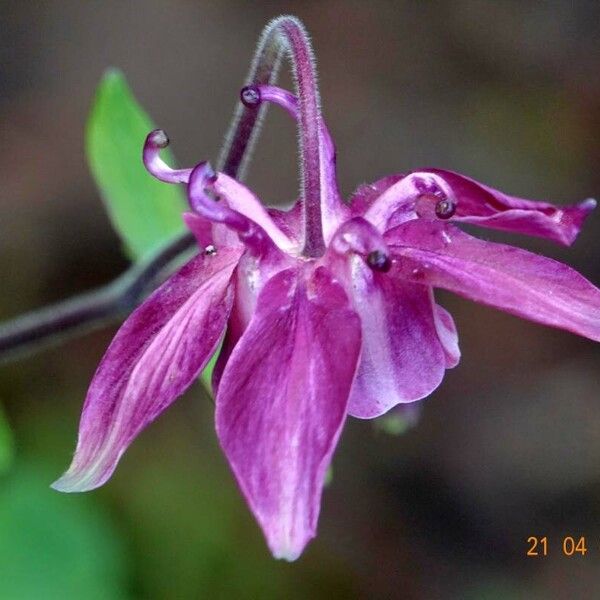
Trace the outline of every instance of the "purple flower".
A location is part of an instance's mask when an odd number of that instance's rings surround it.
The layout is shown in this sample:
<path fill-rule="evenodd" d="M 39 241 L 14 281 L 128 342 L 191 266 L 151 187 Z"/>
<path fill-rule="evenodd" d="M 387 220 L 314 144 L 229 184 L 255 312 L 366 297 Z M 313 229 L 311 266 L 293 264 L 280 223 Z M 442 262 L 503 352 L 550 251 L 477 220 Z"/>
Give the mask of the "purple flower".
<path fill-rule="evenodd" d="M 506 245 L 482 241 L 456 227 L 464 223 L 539 236 L 570 245 L 596 202 L 589 200 L 563 208 L 507 195 L 449 170 L 427 169 L 387 177 L 361 188 L 344 204 L 336 183 L 335 148 L 321 116 L 312 65 L 301 26 L 289 17 L 276 23 L 294 53 L 299 96 L 268 84 L 250 85 L 241 91 L 246 115 L 270 102 L 280 106 L 298 121 L 301 139 L 302 197 L 289 211 L 266 209 L 251 191 L 227 174 L 203 162 L 192 169 L 172 170 L 158 156 L 169 140 L 160 129 L 149 134 L 143 151 L 147 170 L 164 182 L 186 184 L 191 210 L 183 216 L 202 251 L 158 289 L 126 321 L 111 344 L 92 381 L 83 410 L 73 465 L 53 486 L 61 491 L 85 491 L 103 485 L 134 438 L 194 382 L 224 338 L 214 374 L 217 435 L 242 491 L 275 556 L 293 561 L 315 535 L 324 478 L 347 415 L 362 418 L 376 418 L 395 406 L 424 398 L 439 386 L 446 369 L 455 367 L 461 357 L 453 318 L 433 299 L 436 286 L 534 321 L 600 341 L 600 291 L 571 268 L 552 260 Z"/>

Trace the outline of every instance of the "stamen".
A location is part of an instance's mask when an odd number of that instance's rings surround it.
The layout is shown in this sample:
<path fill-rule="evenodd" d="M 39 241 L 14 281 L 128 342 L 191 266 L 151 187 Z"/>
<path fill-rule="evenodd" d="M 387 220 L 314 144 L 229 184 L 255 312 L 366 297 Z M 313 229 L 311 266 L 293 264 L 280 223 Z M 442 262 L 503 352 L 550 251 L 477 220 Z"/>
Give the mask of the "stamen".
<path fill-rule="evenodd" d="M 143 161 L 145 166 L 149 173 L 161 181 L 168 183 L 187 183 L 189 179 L 192 169 L 173 169 L 166 164 L 159 156 L 160 150 L 166 148 L 169 144 L 169 139 L 164 130 L 158 129 L 149 133 L 144 144 L 143 155 Z"/>

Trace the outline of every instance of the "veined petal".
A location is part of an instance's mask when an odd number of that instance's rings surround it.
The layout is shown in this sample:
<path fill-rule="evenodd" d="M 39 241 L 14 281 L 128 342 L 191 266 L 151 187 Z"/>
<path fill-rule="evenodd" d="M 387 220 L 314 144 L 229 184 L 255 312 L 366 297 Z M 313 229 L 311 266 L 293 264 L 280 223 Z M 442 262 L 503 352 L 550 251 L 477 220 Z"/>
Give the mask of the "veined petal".
<path fill-rule="evenodd" d="M 424 172 L 430 172 L 440 176 L 447 182 L 456 198 L 456 211 L 453 220 L 495 229 L 510 231 L 549 239 L 565 245 L 571 245 L 576 238 L 585 219 L 596 206 L 596 200 L 588 199 L 574 205 L 566 206 L 557 206 L 547 202 L 529 200 L 509 195 L 478 182 L 470 178 L 451 171 L 439 169 L 428 169 Z"/>
<path fill-rule="evenodd" d="M 70 468 L 53 486 L 57 490 L 69 492 L 90 490 L 103 484 L 112 474 L 122 454 L 139 432 L 172 403 L 195 380 L 217 347 L 225 326 L 232 302 L 229 281 L 241 251 L 224 249 L 213 256 L 201 254 L 190 261 L 149 297 L 128 319 L 119 330 L 99 365 L 87 395 L 81 419 L 76 453 Z"/>
<path fill-rule="evenodd" d="M 463 232 L 452 225 L 417 221 L 406 223 L 387 233 L 385 238 L 396 261 L 397 272 L 408 280 L 446 289 L 471 299 L 506 311 L 539 323 L 567 330 L 600 342 L 600 290 L 571 268 L 554 260 L 507 245 L 482 241 Z"/>
<path fill-rule="evenodd" d="M 388 273 L 376 272 L 370 269 L 360 257 L 354 255 L 349 261 L 350 273 L 345 277 L 347 294 L 351 295 L 353 306 L 360 317 L 362 328 L 362 347 L 357 376 L 352 389 L 348 410 L 350 415 L 361 418 L 374 418 L 383 414 L 397 404 L 415 401 L 428 396 L 442 381 L 446 365 L 445 355 L 436 327 L 430 290 L 426 285 L 409 283 L 395 277 L 393 270 Z"/>
<path fill-rule="evenodd" d="M 232 353 L 222 378 L 217 397 L 216 425 L 219 439 L 249 505 L 262 528 L 270 548 L 276 557 L 293 560 L 298 557 L 309 540 L 315 536 L 324 477 L 345 419 L 347 403 L 360 349 L 360 324 L 357 315 L 351 310 L 345 293 L 324 268 L 319 268 L 306 281 L 304 271 L 300 268 L 281 271 L 266 284 L 258 299 L 256 311 L 248 328 Z"/>

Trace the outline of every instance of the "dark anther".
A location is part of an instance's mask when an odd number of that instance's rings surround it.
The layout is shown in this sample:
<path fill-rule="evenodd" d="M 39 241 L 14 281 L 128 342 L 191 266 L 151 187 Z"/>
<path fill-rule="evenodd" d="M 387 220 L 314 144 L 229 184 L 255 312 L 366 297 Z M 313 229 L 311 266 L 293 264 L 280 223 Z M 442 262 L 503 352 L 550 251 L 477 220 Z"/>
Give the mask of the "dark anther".
<path fill-rule="evenodd" d="M 443 219 L 448 219 L 452 217 L 455 213 L 456 209 L 456 205 L 452 200 L 448 199 L 444 199 L 437 202 L 435 206 L 435 213 L 438 218 Z"/>
<path fill-rule="evenodd" d="M 212 245 L 207 245 L 204 250 L 204 254 L 208 256 L 213 256 L 217 254 L 217 249 Z"/>
<path fill-rule="evenodd" d="M 261 102 L 261 98 L 260 91 L 258 87 L 253 85 L 243 87 L 240 93 L 240 97 L 241 101 L 246 107 L 251 108 L 256 108 Z"/>
<path fill-rule="evenodd" d="M 368 254 L 367 259 L 367 264 L 374 270 L 384 272 L 388 272 L 391 267 L 391 260 L 387 254 L 378 250 L 376 250 Z"/>
<path fill-rule="evenodd" d="M 161 148 L 166 148 L 169 144 L 169 139 L 165 131 L 161 129 L 158 129 L 152 132 L 152 141 L 156 147 Z"/>

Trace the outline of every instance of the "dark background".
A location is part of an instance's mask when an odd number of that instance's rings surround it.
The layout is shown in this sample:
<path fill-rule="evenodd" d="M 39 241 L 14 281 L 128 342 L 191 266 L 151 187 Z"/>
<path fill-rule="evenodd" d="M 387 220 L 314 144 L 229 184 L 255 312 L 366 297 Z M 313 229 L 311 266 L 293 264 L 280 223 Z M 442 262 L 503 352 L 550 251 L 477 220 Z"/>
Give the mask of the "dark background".
<path fill-rule="evenodd" d="M 389 436 L 364 421 L 349 420 L 334 461 L 333 483 L 325 492 L 318 537 L 293 566 L 272 560 L 217 447 L 211 405 L 198 384 L 138 438 L 105 488 L 85 495 L 63 496 L 47 488 L 69 463 L 85 388 L 115 329 L 93 334 L 0 368 L 0 399 L 13 430 L 17 460 L 0 481 L 0 598 L 75 598 L 592 598 L 600 588 L 600 353 L 598 345 L 568 333 L 547 329 L 442 293 L 438 298 L 454 314 L 461 336 L 462 362 L 427 401 L 418 426 L 402 436 Z M 422 166 L 448 167 L 516 195 L 565 203 L 600 194 L 600 5 L 596 1 L 554 2 L 249 2 L 183 1 L 1 2 L 0 12 L 0 320 L 109 281 L 127 267 L 87 168 L 84 153 L 84 124 L 96 86 L 106 66 L 119 66 L 156 123 L 168 131 L 181 165 L 216 158 L 259 32 L 269 18 L 289 11 L 303 19 L 313 38 L 319 68 L 324 114 L 338 147 L 339 176 L 344 193 L 380 176 Z M 268 204 L 290 202 L 298 190 L 294 128 L 285 115 L 272 109 L 247 181 Z M 600 281 L 600 215 L 593 214 L 575 246 L 567 250 L 545 242 L 481 231 L 482 238 L 508 240 L 569 263 L 598 285 Z M 565 558 L 560 547 L 564 536 L 586 536 L 587 555 Z M 548 557 L 526 558 L 528 536 L 548 536 Z"/>

